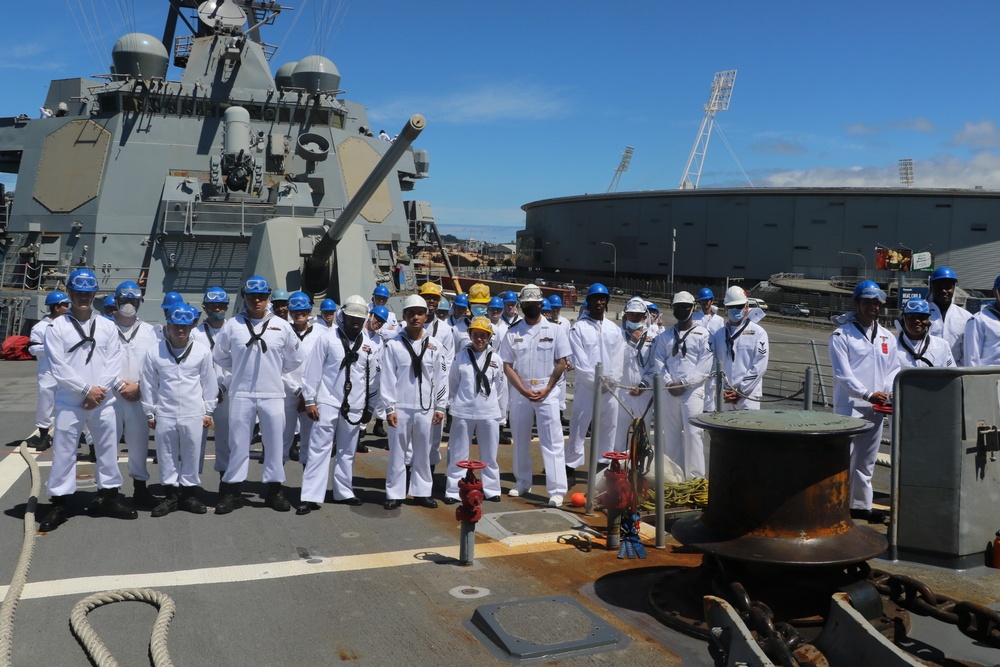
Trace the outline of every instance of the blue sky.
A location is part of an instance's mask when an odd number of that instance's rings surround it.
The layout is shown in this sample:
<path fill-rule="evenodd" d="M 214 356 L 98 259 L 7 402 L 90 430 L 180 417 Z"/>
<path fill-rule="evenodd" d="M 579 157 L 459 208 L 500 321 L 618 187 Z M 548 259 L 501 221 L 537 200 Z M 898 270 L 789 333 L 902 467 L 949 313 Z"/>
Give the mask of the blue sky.
<path fill-rule="evenodd" d="M 607 191 L 626 144 L 636 147 L 630 171 L 622 177 L 619 191 L 677 188 L 702 119 L 715 71 L 738 69 L 730 110 L 720 113 L 701 175 L 701 188 L 741 186 L 898 186 L 898 159 L 913 158 L 916 187 L 1000 189 L 1000 90 L 994 70 L 1000 48 L 994 32 L 1000 10 L 996 1 L 940 2 L 717 2 L 713 3 L 548 1 L 486 3 L 284 0 L 297 8 L 265 31 L 264 40 L 281 46 L 272 67 L 316 52 L 331 58 L 340 69 L 345 98 L 366 105 L 373 128 L 396 133 L 411 113 L 423 113 L 428 125 L 416 144 L 430 152 L 432 177 L 418 183 L 414 197 L 430 201 L 442 231 L 496 241 L 509 241 L 524 222 L 523 204 L 545 198 Z M 105 72 L 114 40 L 129 29 L 161 35 L 167 0 L 53 0 L 8 6 L 0 32 L 0 71 L 5 83 L 0 115 L 37 114 L 49 80 Z"/>

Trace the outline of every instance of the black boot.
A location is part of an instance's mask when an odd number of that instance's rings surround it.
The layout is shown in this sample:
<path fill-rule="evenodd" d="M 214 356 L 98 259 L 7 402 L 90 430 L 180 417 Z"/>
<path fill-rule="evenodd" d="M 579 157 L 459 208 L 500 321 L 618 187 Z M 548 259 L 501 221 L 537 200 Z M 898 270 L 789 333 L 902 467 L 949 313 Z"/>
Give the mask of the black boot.
<path fill-rule="evenodd" d="M 270 507 L 276 511 L 283 512 L 288 512 L 291 508 L 290 504 L 283 494 L 280 482 L 269 482 L 265 502 L 266 506 Z"/>
<path fill-rule="evenodd" d="M 207 513 L 207 507 L 198 499 L 197 495 L 201 487 L 193 486 L 195 487 L 181 487 L 179 495 L 179 499 L 177 505 L 177 509 L 196 514 L 203 514 Z"/>
<path fill-rule="evenodd" d="M 133 485 L 134 487 L 132 499 L 133 503 L 137 508 L 145 510 L 152 510 L 156 508 L 160 505 L 161 499 L 155 496 L 148 490 L 146 481 L 140 480 L 134 480 Z"/>
<path fill-rule="evenodd" d="M 97 460 L 94 445 L 90 444 L 89 447 L 89 452 L 86 459 L 87 461 L 95 464 Z"/>
<path fill-rule="evenodd" d="M 178 510 L 178 486 L 166 486 L 166 495 L 164 499 L 152 509 L 151 516 L 156 517 L 161 517 Z"/>
<path fill-rule="evenodd" d="M 362 439 L 364 434 L 363 430 L 359 432 L 357 445 L 356 449 L 356 453 L 369 453 L 369 449 L 362 441 Z"/>
<path fill-rule="evenodd" d="M 450 412 L 446 413 L 445 423 L 443 429 L 443 433 L 450 433 L 450 430 L 452 422 L 452 417 Z"/>
<path fill-rule="evenodd" d="M 381 438 L 388 437 L 384 427 L 384 423 L 382 419 L 376 419 L 375 424 L 373 428 L 372 434 L 377 437 Z"/>
<path fill-rule="evenodd" d="M 576 472 L 575 468 L 567 465 L 565 468 L 567 481 L 567 488 L 572 488 L 576 483 Z"/>
<path fill-rule="evenodd" d="M 88 508 L 88 513 L 92 516 L 102 516 L 127 520 L 135 519 L 138 517 L 136 510 L 127 506 L 119 494 L 119 488 L 116 487 L 112 488 L 99 489 L 97 498 Z"/>
<path fill-rule="evenodd" d="M 240 492 L 240 483 L 220 483 L 219 489 L 220 497 L 215 508 L 215 514 L 221 515 L 229 513 L 236 509 L 243 507 L 243 501 Z"/>
<path fill-rule="evenodd" d="M 51 508 L 49 512 L 39 525 L 38 531 L 44 533 L 51 532 L 67 521 L 68 518 L 65 506 L 65 496 L 53 496 L 51 499 Z"/>
<path fill-rule="evenodd" d="M 300 461 L 300 445 L 298 440 L 296 439 L 291 446 L 289 452 L 289 459 L 293 461 Z"/>

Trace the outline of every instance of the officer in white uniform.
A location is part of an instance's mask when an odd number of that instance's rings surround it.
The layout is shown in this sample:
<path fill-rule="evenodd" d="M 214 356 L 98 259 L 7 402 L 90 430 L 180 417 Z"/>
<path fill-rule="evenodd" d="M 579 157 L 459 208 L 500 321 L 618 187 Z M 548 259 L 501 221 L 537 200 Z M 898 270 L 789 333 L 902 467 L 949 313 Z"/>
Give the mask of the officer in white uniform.
<path fill-rule="evenodd" d="M 231 373 L 217 364 L 213 365 L 218 384 L 217 403 L 212 415 L 215 450 L 214 470 L 219 473 L 220 480 L 229 462 L 229 406 L 227 393 L 231 379 Z M 226 321 L 226 315 L 230 301 L 228 293 L 221 287 L 211 287 L 205 293 L 202 304 L 206 319 L 192 330 L 190 335 L 193 340 L 205 346 L 210 352 L 214 353 L 215 339 Z M 202 439 L 199 464 L 199 475 L 202 471 L 207 444 L 207 428 L 202 433 Z"/>
<path fill-rule="evenodd" d="M 66 497 L 76 491 L 76 455 L 80 432 L 84 425 L 88 427 L 95 444 L 98 496 L 88 509 L 88 514 L 125 519 L 137 519 L 137 512 L 125 504 L 118 493 L 123 480 L 118 464 L 114 405 L 115 391 L 125 384 L 121 379 L 122 352 L 116 325 L 93 311 L 93 300 L 98 288 L 97 278 L 90 269 L 82 268 L 72 272 L 67 281 L 71 307 L 69 312 L 53 321 L 44 338 L 44 351 L 57 384 L 53 444 L 53 462 L 47 485 L 53 507 L 39 526 L 41 532 L 52 531 L 67 520 Z"/>
<path fill-rule="evenodd" d="M 440 443 L 440 430 L 435 437 L 433 427 L 442 423 L 447 402 L 447 375 L 449 367 L 449 353 L 440 340 L 430 335 L 425 323 L 431 312 L 427 302 L 421 296 L 413 295 L 404 300 L 403 317 L 406 326 L 401 333 L 387 342 L 383 352 L 381 398 L 389 428 L 389 462 L 386 479 L 386 497 L 384 508 L 389 511 L 398 508 L 407 494 L 405 460 L 407 450 L 412 451 L 412 473 L 408 491 L 418 506 L 436 508 L 437 502 L 431 497 L 432 487 L 431 449 Z"/>
<path fill-rule="evenodd" d="M 189 336 L 199 313 L 195 307 L 183 303 L 174 306 L 166 323 L 165 338 L 148 351 L 143 363 L 140 383 L 143 389 L 142 404 L 150 427 L 154 429 L 161 486 L 166 490 L 166 496 L 152 511 L 152 517 L 162 517 L 178 509 L 203 515 L 208 510 L 198 497 L 201 483 L 199 471 L 201 445 L 205 431 L 211 427 L 212 415 L 217 405 L 218 387 L 211 350 Z"/>
<path fill-rule="evenodd" d="M 510 402 L 509 415 L 514 444 L 513 461 L 515 485 L 507 494 L 513 497 L 525 495 L 530 491 L 532 482 L 531 433 L 532 421 L 536 422 L 541 452 L 546 475 L 546 484 L 550 507 L 560 506 L 567 491 L 565 445 L 560 422 L 558 396 L 555 389 L 566 368 L 566 359 L 572 353 L 565 329 L 541 316 L 542 292 L 537 286 L 530 284 L 521 289 L 520 302 L 524 317 L 511 326 L 500 347 L 500 355 L 504 362 L 504 370 L 509 383 Z"/>
<path fill-rule="evenodd" d="M 897 342 L 898 354 L 901 368 L 954 367 L 955 363 L 950 346 L 945 340 L 929 333 L 930 321 L 930 306 L 926 300 L 918 298 L 911 298 L 905 304 L 900 322 L 900 332 Z"/>
<path fill-rule="evenodd" d="M 706 477 L 702 429 L 692 425 L 689 420 L 703 413 L 705 401 L 705 382 L 712 370 L 713 358 L 709 331 L 695 323 L 692 317 L 695 301 L 694 296 L 684 290 L 675 294 L 673 300 L 673 315 L 677 321 L 676 325 L 657 336 L 640 387 L 645 388 L 652 386 L 654 375 L 662 375 L 667 393 L 664 403 L 665 413 L 662 425 L 656 425 L 664 431 L 665 455 L 682 469 L 686 480 Z"/>
<path fill-rule="evenodd" d="M 221 497 L 216 506 L 215 514 L 226 514 L 243 505 L 239 486 L 248 477 L 250 445 L 255 419 L 259 420 L 264 450 L 264 466 L 262 480 L 267 486 L 266 505 L 277 511 L 288 511 L 292 508 L 284 495 L 281 486 L 285 479 L 283 463 L 284 387 L 282 375 L 302 365 L 302 357 L 298 339 L 287 321 L 268 312 L 268 298 L 272 291 L 267 281 L 259 276 L 252 276 L 245 282 L 242 291 L 246 305 L 244 311 L 227 321 L 217 336 L 213 356 L 216 363 L 232 374 L 228 394 L 230 415 L 230 460 L 220 484 Z"/>
<path fill-rule="evenodd" d="M 769 341 L 767 333 L 758 323 L 764 316 L 763 311 L 756 309 L 752 312 L 748 307 L 748 298 L 745 291 L 740 286 L 731 286 L 723 297 L 727 316 L 727 325 L 713 334 L 712 343 L 715 357 L 720 361 L 725 378 L 724 382 L 722 411 L 749 409 L 760 409 L 759 401 L 763 392 L 763 380 L 769 361 Z"/>
<path fill-rule="evenodd" d="M 972 316 L 966 326 L 964 337 L 964 366 L 1000 366 L 1000 276 L 996 277 L 993 287 L 994 302 L 984 305 L 981 311 Z"/>
<path fill-rule="evenodd" d="M 605 316 L 610 297 L 609 291 L 603 284 L 595 283 L 588 288 L 586 299 L 587 313 L 572 326 L 568 336 L 576 373 L 575 391 L 570 423 L 569 437 L 565 451 L 567 483 L 571 488 L 575 483 L 575 469 L 585 463 L 584 441 L 593 418 L 595 392 L 600 392 L 600 431 L 592 433 L 591 446 L 598 446 L 600 455 L 615 448 L 619 406 L 613 390 L 598 385 L 595 374 L 597 365 L 602 364 L 602 375 L 616 382 L 620 381 L 624 362 L 625 342 L 619 326 Z"/>
<path fill-rule="evenodd" d="M 619 406 L 614 452 L 628 452 L 628 433 L 633 421 L 633 414 L 636 419 L 643 417 L 647 432 L 652 421 L 651 393 L 647 391 L 633 396 L 626 387 L 635 387 L 639 385 L 653 348 L 655 336 L 651 335 L 648 326 L 647 306 L 641 298 L 632 298 L 626 305 L 622 320 L 621 334 L 625 344 L 623 359 L 622 386 L 616 390 L 619 399 L 625 407 Z"/>
<path fill-rule="evenodd" d="M 500 355 L 492 347 L 493 328 L 487 317 L 481 316 L 473 319 L 468 329 L 470 342 L 458 351 L 449 373 L 450 410 L 454 418 L 449 436 L 447 484 L 444 502 L 451 505 L 460 501 L 459 482 L 467 472 L 456 464 L 469 458 L 471 440 L 475 436 L 479 449 L 479 459 L 487 465 L 482 471 L 483 491 L 487 501 L 499 502 L 501 493 L 500 474 L 496 459 L 499 440 L 499 424 L 503 417 L 501 406 L 506 403 L 507 384 Z"/>
<path fill-rule="evenodd" d="M 161 500 L 148 492 L 147 485 L 150 476 L 146 465 L 149 447 L 150 430 L 141 399 L 140 375 L 147 352 L 159 345 L 162 329 L 139 319 L 138 310 L 143 299 L 141 290 L 135 282 L 125 281 L 118 286 L 115 293 L 117 310 L 114 316 L 122 349 L 122 373 L 120 379 L 124 381 L 120 390 L 116 390 L 117 398 L 114 404 L 119 442 L 123 432 L 128 452 L 128 469 L 134 488 L 132 499 L 135 506 L 141 509 L 153 510 Z"/>
<path fill-rule="evenodd" d="M 52 446 L 52 438 L 49 432 L 52 425 L 57 384 L 51 373 L 48 360 L 44 351 L 44 335 L 51 327 L 53 321 L 69 310 L 70 300 L 68 295 L 61 291 L 53 291 L 46 296 L 45 303 L 50 313 L 33 326 L 30 333 L 28 350 L 37 360 L 38 397 L 36 407 L 36 419 L 35 424 L 39 431 L 38 437 L 29 438 L 29 444 L 39 451 L 45 451 Z"/>
<path fill-rule="evenodd" d="M 957 275 L 950 267 L 942 266 L 933 271 L 928 280 L 930 295 L 929 301 L 930 317 L 930 334 L 944 339 L 951 347 L 953 357 L 957 366 L 969 366 L 976 365 L 965 361 L 963 339 L 967 324 L 972 315 L 969 311 L 953 302 L 957 281 Z"/>
<path fill-rule="evenodd" d="M 852 518 L 866 519 L 872 523 L 882 523 L 886 516 L 881 512 L 872 510 L 873 492 L 871 482 L 883 430 L 884 417 L 872 406 L 889 404 L 894 378 L 900 367 L 895 336 L 877 322 L 878 313 L 885 300 L 885 294 L 874 281 L 866 280 L 856 286 L 853 295 L 856 310 L 852 317 L 833 332 L 828 343 L 834 376 L 834 413 L 864 419 L 876 425 L 873 430 L 852 437 L 850 484 Z"/>
<path fill-rule="evenodd" d="M 355 495 L 352 484 L 355 449 L 362 428 L 371 418 L 380 388 L 379 350 L 364 330 L 366 321 L 370 316 L 363 296 L 348 297 L 341 312 L 341 323 L 331 335 L 320 338 L 312 349 L 304 367 L 302 383 L 306 414 L 313 423 L 307 443 L 308 450 L 302 482 L 301 501 L 295 514 L 303 515 L 320 508 L 325 499 L 330 473 L 330 458 L 333 442 L 337 442 L 334 464 L 333 502 L 354 506 L 361 505 L 363 501 Z"/>

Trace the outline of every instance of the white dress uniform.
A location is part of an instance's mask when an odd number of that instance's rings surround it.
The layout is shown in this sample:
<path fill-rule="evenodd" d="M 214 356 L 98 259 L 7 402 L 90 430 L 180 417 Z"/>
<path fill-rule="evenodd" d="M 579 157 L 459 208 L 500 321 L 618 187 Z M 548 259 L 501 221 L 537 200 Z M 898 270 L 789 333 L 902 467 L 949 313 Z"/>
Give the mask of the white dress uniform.
<path fill-rule="evenodd" d="M 663 378 L 665 385 L 675 381 L 688 385 L 678 397 L 668 393 L 664 396 L 664 409 L 663 424 L 655 426 L 664 430 L 665 455 L 682 469 L 686 480 L 704 478 L 706 474 L 702 429 L 690 424 L 689 419 L 703 413 L 705 400 L 705 380 L 712 371 L 713 357 L 708 330 L 697 324 L 680 333 L 675 325 L 655 338 L 652 354 L 643 375 L 643 385 L 652 387 L 654 375 L 660 374 Z"/>
<path fill-rule="evenodd" d="M 549 496 L 564 496 L 567 490 L 565 444 L 560 420 L 559 397 L 554 388 L 542 402 L 531 402 L 512 386 L 509 389 L 509 416 L 514 445 L 513 464 L 516 488 L 522 494 L 527 493 L 532 484 L 532 463 L 530 447 L 532 422 L 536 422 L 541 451 L 546 474 L 546 485 Z M 543 318 L 533 326 L 523 319 L 509 329 L 501 345 L 500 355 L 505 364 L 510 364 L 527 390 L 545 388 L 555 369 L 556 360 L 571 356 L 571 349 L 567 333 L 562 327 Z"/>
<path fill-rule="evenodd" d="M 439 320 L 435 317 L 434 322 L 425 323 L 424 328 L 426 334 L 431 336 L 438 341 L 443 351 L 443 357 L 445 361 L 445 379 L 455 356 L 455 337 L 453 328 L 445 321 Z M 430 466 L 435 466 L 442 460 L 441 445 L 443 434 L 444 420 L 440 423 L 432 425 L 431 440 L 431 449 L 429 454 Z M 412 451 L 407 449 L 406 465 L 412 465 Z M 445 404 L 443 408 L 447 409 L 447 391 L 445 388 Z"/>
<path fill-rule="evenodd" d="M 449 373 L 450 410 L 453 420 L 449 437 L 446 497 L 460 499 L 458 482 L 466 475 L 466 471 L 457 465 L 458 461 L 469 459 L 471 440 L 474 436 L 477 440 L 480 460 L 488 465 L 482 471 L 483 491 L 486 498 L 499 496 L 501 492 L 500 474 L 496 459 L 499 442 L 499 426 L 504 416 L 500 407 L 506 403 L 507 384 L 503 369 L 503 362 L 498 352 L 489 347 L 482 353 L 475 353 L 471 346 L 466 346 L 457 353 Z"/>
<path fill-rule="evenodd" d="M 591 444 L 600 448 L 600 454 L 615 448 L 619 407 L 613 391 L 596 385 L 596 365 L 603 364 L 602 374 L 616 382 L 621 380 L 625 351 L 625 344 L 621 328 L 608 318 L 597 320 L 587 316 L 577 321 L 570 330 L 568 336 L 575 367 L 575 389 L 572 413 L 570 419 L 570 430 L 565 453 L 566 465 L 571 468 L 582 466 L 585 461 L 584 441 L 593 418 L 595 392 L 600 390 L 600 432 L 592 433 Z"/>
<path fill-rule="evenodd" d="M 307 445 L 314 423 L 305 412 L 298 412 L 300 397 L 304 395 L 303 386 L 304 369 L 312 351 L 321 339 L 329 337 L 336 338 L 336 328 L 326 329 L 310 325 L 302 332 L 292 331 L 299 340 L 300 351 L 303 361 L 299 366 L 283 375 L 285 387 L 285 424 L 283 432 L 283 461 L 287 462 L 296 431 L 300 434 L 300 456 L 299 461 L 304 467 L 307 463 L 308 449 Z"/>
<path fill-rule="evenodd" d="M 364 328 L 352 342 L 338 328 L 331 335 L 319 337 L 306 360 L 302 377 L 302 394 L 307 406 L 317 405 L 320 419 L 313 423 L 303 449 L 305 465 L 302 482 L 301 502 L 324 503 L 330 474 L 330 455 L 335 440 L 337 445 L 333 468 L 333 497 L 337 502 L 353 498 L 353 466 L 359 434 L 364 425 L 360 421 L 365 410 L 373 412 L 380 393 L 381 377 L 380 358 L 381 342 Z"/>
<path fill-rule="evenodd" d="M 628 433 L 634 417 L 639 418 L 645 413 L 644 422 L 651 441 L 652 435 L 649 430 L 653 418 L 651 403 L 653 396 L 651 392 L 647 391 L 638 396 L 632 396 L 625 387 L 634 387 L 640 384 L 645 368 L 653 349 L 655 338 L 648 330 L 644 331 L 637 342 L 626 328 L 622 328 L 621 332 L 625 345 L 623 359 L 623 370 L 621 380 L 622 387 L 615 389 L 620 401 L 628 410 L 619 405 L 614 451 L 619 452 L 628 452 Z"/>
<path fill-rule="evenodd" d="M 37 400 L 35 426 L 39 428 L 51 428 L 53 421 L 53 416 L 57 383 L 51 373 L 49 362 L 44 349 L 44 340 L 46 332 L 52 327 L 53 320 L 50 316 L 46 316 L 33 326 L 30 333 L 28 350 L 37 360 L 38 396 Z"/>
<path fill-rule="evenodd" d="M 866 331 L 859 322 L 851 320 L 834 331 L 829 340 L 829 349 L 834 375 L 834 413 L 868 420 L 876 425 L 874 430 L 852 437 L 850 483 L 851 509 L 871 510 L 873 495 L 871 481 L 883 431 L 884 418 L 867 400 L 873 392 L 891 393 L 895 376 L 900 367 L 896 339 L 888 330 L 877 323 Z"/>
<path fill-rule="evenodd" d="M 219 399 L 213 412 L 213 434 L 215 445 L 215 460 L 213 468 L 216 472 L 223 473 L 226 469 L 229 459 L 229 406 L 227 394 L 231 380 L 231 373 L 217 364 L 213 360 L 214 369 L 217 381 Z M 191 339 L 204 345 L 210 352 L 214 353 L 215 337 L 222 328 L 213 328 L 208 322 L 204 322 L 190 332 Z M 203 431 L 199 467 L 199 475 L 202 471 L 207 445 L 207 429 Z"/>
<path fill-rule="evenodd" d="M 147 419 L 155 419 L 155 438 L 161 484 L 165 486 L 197 487 L 201 484 L 199 467 L 202 441 L 204 433 L 203 418 L 212 415 L 216 407 L 218 394 L 218 382 L 210 348 L 192 339 L 185 349 L 176 349 L 164 339 L 148 351 L 141 370 L 142 404 Z"/>
<path fill-rule="evenodd" d="M 967 324 L 973 315 L 968 310 L 953 303 L 948 309 L 943 317 L 940 308 L 934 302 L 929 302 L 930 316 L 930 326 L 928 330 L 929 334 L 942 338 L 948 343 L 951 348 L 953 357 L 957 366 L 975 366 L 964 359 L 964 351 L 963 340 Z"/>
<path fill-rule="evenodd" d="M 115 411 L 118 442 L 123 433 L 128 451 L 128 467 L 129 475 L 133 480 L 147 481 L 150 477 L 146 463 L 148 454 L 150 429 L 141 399 L 142 387 L 140 378 L 143 364 L 148 351 L 155 348 L 161 340 L 162 329 L 137 318 L 131 327 L 125 327 L 116 323 L 119 338 L 122 350 L 122 370 L 120 379 L 140 384 L 140 400 L 127 401 L 116 391 Z"/>
<path fill-rule="evenodd" d="M 81 428 L 87 426 L 93 439 L 97 459 L 96 480 L 99 489 L 120 487 L 123 480 L 117 459 L 116 423 L 114 405 L 117 400 L 112 389 L 118 383 L 122 368 L 122 352 L 116 324 L 94 312 L 86 322 L 78 322 L 69 312 L 54 320 L 44 339 L 44 349 L 57 385 L 53 443 L 53 463 L 47 486 L 50 496 L 70 495 L 76 491 L 76 455 Z M 82 405 L 92 385 L 107 389 L 105 401 L 91 409 L 84 409 Z"/>
<path fill-rule="evenodd" d="M 966 366 L 1000 366 L 1000 309 L 995 302 L 983 307 L 981 311 L 970 318 L 966 326 L 964 337 L 964 352 L 962 364 Z"/>
<path fill-rule="evenodd" d="M 270 315 L 261 320 L 251 318 L 244 312 L 226 321 L 217 336 L 213 356 L 216 363 L 231 374 L 228 396 L 230 425 L 230 459 L 222 480 L 225 484 L 239 483 L 247 479 L 249 464 L 249 450 L 255 418 L 259 420 L 264 450 L 263 483 L 284 482 L 282 440 L 284 425 L 284 387 L 282 375 L 301 365 L 302 357 L 298 341 L 288 321 Z"/>
<path fill-rule="evenodd" d="M 727 321 L 724 316 L 718 314 L 718 307 L 713 305 L 711 308 L 711 312 L 707 315 L 698 307 L 692 316 L 692 320 L 697 324 L 703 327 L 708 331 L 710 336 L 714 336 L 716 332 L 725 327 Z M 704 389 L 705 393 L 704 402 L 704 412 L 710 412 L 715 411 L 716 387 L 715 378 L 711 378 L 705 384 Z"/>
<path fill-rule="evenodd" d="M 435 412 L 444 413 L 447 405 L 447 375 L 450 361 L 448 348 L 425 330 L 420 339 L 413 342 L 404 331 L 385 344 L 382 362 L 381 399 L 385 413 L 396 413 L 397 426 L 388 430 L 389 460 L 386 481 L 386 500 L 402 500 L 408 495 L 406 487 L 406 451 L 412 452 L 411 475 L 409 495 L 416 497 L 430 497 L 432 489 L 431 457 L 440 442 L 440 434 L 435 441 L 432 420 Z"/>
<path fill-rule="evenodd" d="M 735 325 L 728 323 L 712 336 L 712 345 L 715 356 L 720 362 L 729 386 L 739 392 L 740 396 L 736 404 L 724 403 L 721 407 L 721 411 L 730 411 L 748 409 L 760 410 L 759 400 L 763 391 L 763 380 L 769 361 L 769 338 L 764 328 L 745 317 L 740 323 Z"/>
<path fill-rule="evenodd" d="M 951 348 L 945 340 L 927 333 L 922 340 L 913 340 L 904 331 L 899 334 L 897 342 L 897 351 L 901 368 L 956 367 Z"/>

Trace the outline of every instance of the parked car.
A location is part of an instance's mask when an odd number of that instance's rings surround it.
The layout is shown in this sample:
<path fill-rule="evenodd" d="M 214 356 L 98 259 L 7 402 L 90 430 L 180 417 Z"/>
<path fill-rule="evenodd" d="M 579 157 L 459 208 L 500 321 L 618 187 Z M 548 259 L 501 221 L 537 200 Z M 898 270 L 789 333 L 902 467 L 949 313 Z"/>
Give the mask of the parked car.
<path fill-rule="evenodd" d="M 768 305 L 765 301 L 752 298 L 748 298 L 747 304 L 750 309 L 758 308 L 764 311 L 768 311 Z"/>
<path fill-rule="evenodd" d="M 801 304 L 782 304 L 779 312 L 783 315 L 807 317 L 811 314 L 808 308 Z"/>

